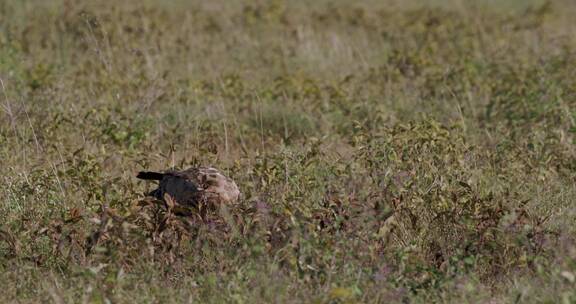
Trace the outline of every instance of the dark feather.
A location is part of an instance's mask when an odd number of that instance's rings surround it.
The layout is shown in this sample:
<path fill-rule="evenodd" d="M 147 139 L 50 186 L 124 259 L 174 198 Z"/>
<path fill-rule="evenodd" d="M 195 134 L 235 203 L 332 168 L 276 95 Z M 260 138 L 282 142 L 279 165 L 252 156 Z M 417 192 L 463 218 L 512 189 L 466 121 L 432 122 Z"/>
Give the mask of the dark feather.
<path fill-rule="evenodd" d="M 165 174 L 156 172 L 149 172 L 143 171 L 138 173 L 137 178 L 145 180 L 161 180 L 164 178 Z"/>

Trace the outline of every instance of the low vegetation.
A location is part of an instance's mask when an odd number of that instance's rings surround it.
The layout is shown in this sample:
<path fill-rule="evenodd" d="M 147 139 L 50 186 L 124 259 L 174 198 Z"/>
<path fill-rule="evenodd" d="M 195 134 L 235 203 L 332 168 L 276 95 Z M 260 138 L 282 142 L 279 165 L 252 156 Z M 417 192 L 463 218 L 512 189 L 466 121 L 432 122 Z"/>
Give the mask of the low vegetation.
<path fill-rule="evenodd" d="M 122 1 L 112 5 L 105 1 L 54 0 L 0 1 L 0 166 L 2 170 L 0 194 L 0 302 L 109 303 L 219 303 L 226 302 L 249 303 L 431 303 L 576 303 L 576 52 L 576 5 L 571 1 L 323 1 Z M 242 199 L 205 217 L 185 216 L 143 197 L 154 185 L 135 179 L 137 171 L 195 166 L 214 165 L 236 180 L 242 191 Z"/>

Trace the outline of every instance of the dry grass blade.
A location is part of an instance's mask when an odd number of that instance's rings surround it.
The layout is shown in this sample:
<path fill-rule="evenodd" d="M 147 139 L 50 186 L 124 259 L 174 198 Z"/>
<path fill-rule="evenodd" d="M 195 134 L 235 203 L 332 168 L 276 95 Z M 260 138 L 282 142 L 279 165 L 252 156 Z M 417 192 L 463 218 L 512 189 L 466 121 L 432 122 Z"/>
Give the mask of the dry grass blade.
<path fill-rule="evenodd" d="M 21 246 L 20 242 L 13 234 L 8 231 L 4 229 L 0 229 L 0 240 L 1 240 L 7 243 L 10 249 L 10 256 L 15 257 L 19 256 L 21 250 Z"/>
<path fill-rule="evenodd" d="M 57 304 L 65 304 L 66 302 L 63 297 L 58 287 L 58 282 L 56 277 L 54 274 L 50 274 L 50 281 L 46 283 L 45 282 L 45 287 L 49 294 L 53 302 Z"/>
<path fill-rule="evenodd" d="M 107 231 L 108 224 L 109 220 L 108 206 L 104 205 L 101 211 L 99 221 L 99 226 L 97 230 L 90 235 L 86 242 L 85 255 L 88 256 L 93 252 L 94 247 L 98 245 L 98 243 L 102 237 Z"/>

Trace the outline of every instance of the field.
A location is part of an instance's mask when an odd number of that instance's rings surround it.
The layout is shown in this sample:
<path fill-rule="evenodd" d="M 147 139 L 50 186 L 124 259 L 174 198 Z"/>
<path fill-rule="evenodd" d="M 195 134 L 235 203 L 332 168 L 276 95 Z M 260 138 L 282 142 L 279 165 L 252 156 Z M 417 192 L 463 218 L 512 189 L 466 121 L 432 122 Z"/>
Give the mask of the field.
<path fill-rule="evenodd" d="M 5 303 L 466 303 L 576 303 L 576 25 L 574 0 L 527 1 L 465 0 L 428 1 L 374 0 L 144 1 L 0 0 L 0 233 L 0 302 Z M 162 205 L 142 200 L 155 184 L 135 179 L 137 171 L 212 165 L 234 178 L 243 192 L 239 203 L 223 206 L 205 217 L 176 215 Z"/>

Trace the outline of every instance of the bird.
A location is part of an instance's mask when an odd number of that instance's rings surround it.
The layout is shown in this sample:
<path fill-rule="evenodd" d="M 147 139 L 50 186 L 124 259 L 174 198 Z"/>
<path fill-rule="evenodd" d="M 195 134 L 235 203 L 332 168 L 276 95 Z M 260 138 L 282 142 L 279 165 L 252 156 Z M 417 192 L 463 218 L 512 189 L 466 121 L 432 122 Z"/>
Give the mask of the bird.
<path fill-rule="evenodd" d="M 142 171 L 138 173 L 136 177 L 143 180 L 154 180 L 159 181 L 158 188 L 147 194 L 166 203 L 173 203 L 165 201 L 168 195 L 172 201 L 177 204 L 185 207 L 202 208 L 206 206 L 216 207 L 221 204 L 233 204 L 237 202 L 241 193 L 236 183 L 230 178 L 226 176 L 217 169 L 210 167 L 193 167 L 181 171 L 175 170 L 170 170 L 163 172 Z"/>

